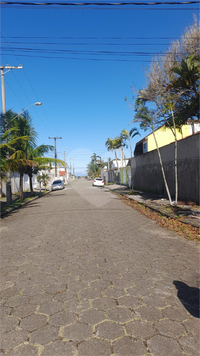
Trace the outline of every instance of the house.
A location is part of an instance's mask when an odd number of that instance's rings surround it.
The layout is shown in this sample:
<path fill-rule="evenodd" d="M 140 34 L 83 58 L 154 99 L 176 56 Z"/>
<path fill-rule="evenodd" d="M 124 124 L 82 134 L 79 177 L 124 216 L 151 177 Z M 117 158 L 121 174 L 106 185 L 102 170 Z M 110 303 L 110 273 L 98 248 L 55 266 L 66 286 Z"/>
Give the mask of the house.
<path fill-rule="evenodd" d="M 111 162 L 110 160 L 111 165 L 111 169 L 126 167 L 129 161 L 129 159 L 126 159 L 126 158 L 122 160 L 117 158 L 117 160 L 115 159 L 114 158 Z"/>
<path fill-rule="evenodd" d="M 156 149 L 156 145 L 153 133 L 151 133 L 138 142 L 136 144 L 134 152 L 134 156 L 137 156 L 142 154 L 148 152 L 152 151 Z M 174 142 L 175 141 L 174 136 L 170 128 L 166 128 L 164 125 L 156 130 L 155 129 L 155 134 L 159 148 L 167 145 Z M 200 121 L 193 122 L 190 120 L 188 120 L 188 123 L 182 126 L 180 130 L 176 129 L 177 140 L 180 140 L 198 132 L 200 132 Z"/>

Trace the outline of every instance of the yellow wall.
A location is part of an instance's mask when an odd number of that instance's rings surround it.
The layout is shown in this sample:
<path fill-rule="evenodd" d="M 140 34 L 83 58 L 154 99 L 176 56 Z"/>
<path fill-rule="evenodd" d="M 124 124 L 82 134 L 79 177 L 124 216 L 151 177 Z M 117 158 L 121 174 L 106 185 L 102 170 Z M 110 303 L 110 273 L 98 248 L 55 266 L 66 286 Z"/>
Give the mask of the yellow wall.
<path fill-rule="evenodd" d="M 160 147 L 161 147 L 169 144 L 173 142 L 174 142 L 174 136 L 171 130 L 171 129 L 163 127 L 162 127 L 155 131 L 155 133 L 159 148 Z M 182 128 L 182 133 L 180 133 L 180 131 L 176 130 L 177 136 L 177 140 L 183 139 L 184 138 L 190 135 L 190 125 L 183 125 Z M 147 138 L 148 144 L 148 152 L 153 150 L 156 149 L 156 146 L 153 134 L 152 132 Z"/>

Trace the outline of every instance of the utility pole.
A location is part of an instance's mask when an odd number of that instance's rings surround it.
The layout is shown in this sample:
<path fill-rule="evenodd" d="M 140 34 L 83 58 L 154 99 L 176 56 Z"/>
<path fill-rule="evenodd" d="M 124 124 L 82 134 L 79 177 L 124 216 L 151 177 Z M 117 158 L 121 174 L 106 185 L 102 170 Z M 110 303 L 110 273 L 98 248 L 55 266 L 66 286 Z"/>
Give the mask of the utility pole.
<path fill-rule="evenodd" d="M 72 159 L 74 158 L 69 158 L 70 160 L 70 177 L 71 175 L 71 159 Z"/>
<path fill-rule="evenodd" d="M 5 89 L 4 74 L 5 74 L 11 70 L 14 69 L 21 69 L 23 68 L 22 65 L 16 66 L 8 66 L 10 65 L 2 66 L 1 64 L 0 68 L 1 72 L 1 80 L 2 98 L 2 112 L 4 117 L 5 123 L 5 130 L 7 130 L 8 124 L 7 126 L 6 117 L 6 106 Z M 10 171 L 7 171 L 6 174 L 6 193 L 7 205 L 10 205 L 12 202 L 11 183 L 11 176 Z M 4 73 L 4 69 L 9 69 L 5 72 Z M 7 155 L 7 160 L 9 157 L 7 153 Z"/>
<path fill-rule="evenodd" d="M 62 137 L 49 137 L 49 139 L 54 139 L 55 154 L 55 179 L 57 176 L 57 168 L 56 161 L 57 157 L 56 144 L 56 140 L 58 139 L 62 139 Z"/>

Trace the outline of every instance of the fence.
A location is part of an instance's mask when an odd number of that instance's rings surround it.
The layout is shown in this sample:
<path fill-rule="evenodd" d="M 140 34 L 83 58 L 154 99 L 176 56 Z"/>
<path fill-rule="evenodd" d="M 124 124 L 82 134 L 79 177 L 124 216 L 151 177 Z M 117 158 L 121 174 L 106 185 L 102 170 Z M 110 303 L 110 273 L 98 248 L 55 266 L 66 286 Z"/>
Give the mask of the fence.
<path fill-rule="evenodd" d="M 199 159 L 199 145 L 200 133 L 198 133 L 182 140 L 178 141 L 178 160 L 177 164 L 178 168 L 178 200 L 192 201 L 199 204 L 200 199 L 199 194 L 199 178 L 200 174 Z M 132 186 L 136 189 L 144 191 L 154 192 L 158 194 L 162 194 L 166 195 L 166 191 L 160 166 L 157 150 L 155 150 L 132 158 L 131 163 Z M 168 145 L 160 148 L 161 155 L 167 181 L 171 195 L 174 197 L 175 193 L 174 155 L 174 142 Z"/>

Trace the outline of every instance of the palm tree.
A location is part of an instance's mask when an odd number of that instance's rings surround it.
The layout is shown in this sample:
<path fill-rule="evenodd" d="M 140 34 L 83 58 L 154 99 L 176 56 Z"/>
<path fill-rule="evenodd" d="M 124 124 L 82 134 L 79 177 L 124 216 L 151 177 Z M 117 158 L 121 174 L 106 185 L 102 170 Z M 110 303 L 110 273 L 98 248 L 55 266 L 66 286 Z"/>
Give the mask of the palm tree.
<path fill-rule="evenodd" d="M 115 151 L 121 147 L 122 143 L 122 142 L 121 138 L 117 137 L 113 138 L 115 139 L 108 138 L 105 144 L 106 148 L 107 146 L 108 151 L 114 151 L 115 153 L 115 155 L 117 166 L 118 169 L 118 165 L 117 152 Z"/>
<path fill-rule="evenodd" d="M 34 148 L 31 146 L 29 146 L 27 153 L 27 158 L 32 161 L 36 162 L 39 165 L 36 167 L 35 168 L 29 165 L 27 165 L 26 172 L 28 174 L 29 178 L 30 191 L 32 196 L 34 195 L 32 181 L 33 173 L 37 173 L 38 170 L 46 168 L 46 166 L 48 163 L 55 162 L 55 159 L 43 157 L 44 154 L 50 151 L 54 151 L 54 147 L 50 145 L 44 145 L 44 144 Z M 58 161 L 59 164 L 60 160 L 57 160 L 56 159 L 56 163 Z"/>
<path fill-rule="evenodd" d="M 19 140 L 13 145 L 15 152 L 11 156 L 9 160 L 12 170 L 18 171 L 20 174 L 20 200 L 23 200 L 23 176 L 27 171 L 27 167 L 36 167 L 38 166 L 37 162 L 33 161 L 34 160 L 29 159 L 28 152 L 36 147 L 36 139 L 37 135 L 35 130 L 32 124 L 31 118 L 27 111 L 22 114 L 15 119 L 10 121 L 10 126 L 15 127 L 16 131 L 16 137 L 26 137 L 26 141 Z"/>
<path fill-rule="evenodd" d="M 125 129 L 123 130 L 122 131 L 120 136 L 123 142 L 127 140 L 129 141 L 130 153 L 132 159 L 132 154 L 131 139 L 132 138 L 137 135 L 140 135 L 137 129 L 135 128 L 133 128 L 129 131 Z"/>
<path fill-rule="evenodd" d="M 183 125 L 189 119 L 193 120 L 194 117 L 198 117 L 199 113 L 199 107 L 200 95 L 199 91 L 200 79 L 200 65 L 199 67 L 200 56 L 190 55 L 185 59 L 179 65 L 172 69 L 176 76 L 174 80 L 170 84 L 170 89 L 172 93 L 179 94 L 179 99 L 177 102 L 175 109 L 175 116 L 176 124 L 179 126 Z"/>
<path fill-rule="evenodd" d="M 92 174 L 93 178 L 94 178 L 98 176 L 101 171 L 100 167 L 93 161 L 91 161 L 87 166 L 87 171 L 89 176 L 91 176 Z"/>
<path fill-rule="evenodd" d="M 143 100 L 141 96 L 135 100 L 135 111 L 136 113 L 132 122 L 138 122 L 140 123 L 140 127 L 145 130 L 149 128 L 152 130 L 153 136 L 155 141 L 156 147 L 158 154 L 161 170 L 167 194 L 169 199 L 170 205 L 172 205 L 172 201 L 171 196 L 166 178 L 162 160 L 155 133 L 155 127 L 158 125 L 157 118 L 154 113 L 154 111 L 148 108 L 147 108 L 145 100 Z"/>
<path fill-rule="evenodd" d="M 45 187 L 45 190 L 48 183 L 49 179 L 50 181 L 50 176 L 49 178 L 48 174 L 43 173 L 40 177 L 41 177 L 42 182 Z"/>
<path fill-rule="evenodd" d="M 15 127 L 10 127 L 11 125 L 9 123 L 11 119 L 12 122 L 11 118 L 16 116 L 13 112 L 9 111 L 5 115 L 1 115 L 1 125 L 0 148 L 1 171 L 1 181 L 2 183 L 2 179 L 6 181 L 10 177 L 10 172 L 15 170 L 16 169 L 17 161 L 16 161 L 14 156 L 13 156 L 16 152 L 16 147 L 20 146 L 18 145 L 23 145 L 27 142 L 28 138 L 27 136 L 20 136 L 20 135 L 17 128 Z M 10 204 L 12 201 L 12 193 L 9 198 L 7 195 L 7 204 Z M 8 172 L 9 173 L 7 176 L 6 172 Z M 11 185 L 9 185 L 10 187 L 11 188 Z M 8 190 L 7 193 L 9 193 Z M 11 194 L 11 190 L 10 191 Z"/>

